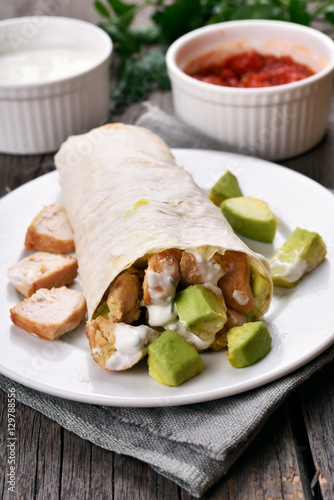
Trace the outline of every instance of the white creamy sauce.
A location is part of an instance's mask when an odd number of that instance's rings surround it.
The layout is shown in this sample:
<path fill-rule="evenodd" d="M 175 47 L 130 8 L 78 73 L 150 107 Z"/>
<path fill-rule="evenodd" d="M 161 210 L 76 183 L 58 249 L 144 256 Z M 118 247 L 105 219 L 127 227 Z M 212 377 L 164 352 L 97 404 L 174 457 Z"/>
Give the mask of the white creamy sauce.
<path fill-rule="evenodd" d="M 206 285 L 211 285 L 216 286 L 219 280 L 224 274 L 224 272 L 219 264 L 213 261 L 202 258 L 198 252 L 194 251 L 190 253 L 194 255 L 203 284 L 209 288 L 210 287 Z"/>
<path fill-rule="evenodd" d="M 215 333 L 202 333 L 199 336 L 189 330 L 188 325 L 184 322 L 176 321 L 176 322 L 169 324 L 164 328 L 167 330 L 174 330 L 189 343 L 193 344 L 199 352 L 200 351 L 205 350 L 212 344 L 215 339 Z"/>
<path fill-rule="evenodd" d="M 210 283 L 207 282 L 202 285 L 207 288 L 217 295 L 222 295 L 222 291 L 219 287 L 214 285 L 211 283 Z"/>
<path fill-rule="evenodd" d="M 138 362 L 141 358 L 147 354 L 147 346 L 158 337 L 158 333 L 154 330 L 144 325 L 138 326 L 133 326 L 122 323 L 118 323 L 114 331 L 115 339 L 115 344 L 116 352 L 110 356 L 105 365 L 106 369 L 117 371 L 129 368 Z"/>
<path fill-rule="evenodd" d="M 232 294 L 233 299 L 239 304 L 243 306 L 247 304 L 249 302 L 249 298 L 245 292 L 245 291 L 235 289 Z"/>
<path fill-rule="evenodd" d="M 51 46 L 51 47 L 28 50 L 21 50 L 16 52 L 6 53 L 0 53 L 0 82 L 5 83 L 34 83 L 44 81 L 49 81 L 70 76 L 76 74 L 89 68 L 97 58 L 98 54 L 95 50 L 88 48 Z"/>
<path fill-rule="evenodd" d="M 171 301 L 167 302 L 162 302 L 161 300 L 161 304 L 153 304 L 147 306 L 148 316 L 148 323 L 152 326 L 163 326 L 176 319 L 177 313 Z"/>
<path fill-rule="evenodd" d="M 145 304 L 148 312 L 148 323 L 152 326 L 162 326 L 175 320 L 177 316 L 175 309 L 172 302 L 176 291 L 174 283 L 167 268 L 165 268 L 162 273 L 157 273 L 150 269 L 146 271 L 146 278 L 151 300 L 151 304 Z"/>
<path fill-rule="evenodd" d="M 157 300 L 165 299 L 169 299 L 173 297 L 175 293 L 175 286 L 168 270 L 167 266 L 162 273 L 158 273 L 150 269 L 147 270 L 146 275 L 147 283 L 149 288 L 150 296 L 152 301 Z"/>
<path fill-rule="evenodd" d="M 271 263 L 271 272 L 272 276 L 281 276 L 288 282 L 293 283 L 299 280 L 307 271 L 308 265 L 307 261 L 299 258 L 297 254 L 295 260 L 292 262 L 282 262 L 278 260 Z"/>

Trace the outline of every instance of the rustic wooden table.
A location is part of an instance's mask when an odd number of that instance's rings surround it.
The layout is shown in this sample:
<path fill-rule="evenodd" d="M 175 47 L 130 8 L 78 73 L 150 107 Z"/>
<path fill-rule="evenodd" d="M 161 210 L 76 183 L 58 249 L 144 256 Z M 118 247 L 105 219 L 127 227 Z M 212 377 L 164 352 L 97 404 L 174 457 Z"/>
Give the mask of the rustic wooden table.
<path fill-rule="evenodd" d="M 140 461 L 104 450 L 65 430 L 53 421 L 28 407 L 18 403 L 16 407 L 16 435 L 17 439 L 16 456 L 16 494 L 9 492 L 5 475 L 8 471 L 6 442 L 7 436 L 7 395 L 0 390 L 0 417 L 1 421 L 0 442 L 1 471 L 0 480 L 0 498 L 41 499 L 107 499 L 126 500 L 130 498 L 148 500 L 191 499 L 190 495 Z M 263 499 L 319 499 L 329 500 L 334 498 L 334 362 L 306 382 L 288 398 L 285 403 L 274 412 L 256 438 L 224 478 L 202 498 L 242 500 Z M 312 178 L 327 187 L 334 188 L 334 115 L 332 112 L 327 136 L 317 147 L 303 156 L 281 163 Z M 31 156 L 27 157 L 0 155 L 0 192 L 1 196 L 23 184 L 54 169 L 53 155 Z M 0 18 L 39 13 L 44 5 L 55 6 L 54 13 L 58 15 L 70 15 L 96 21 L 90 0 L 51 2 L 14 0 L 0 7 Z M 143 105 L 131 105 L 122 115 L 111 114 L 111 121 L 134 123 L 143 111 Z M 155 92 L 149 101 L 172 113 L 172 102 L 170 93 Z"/>

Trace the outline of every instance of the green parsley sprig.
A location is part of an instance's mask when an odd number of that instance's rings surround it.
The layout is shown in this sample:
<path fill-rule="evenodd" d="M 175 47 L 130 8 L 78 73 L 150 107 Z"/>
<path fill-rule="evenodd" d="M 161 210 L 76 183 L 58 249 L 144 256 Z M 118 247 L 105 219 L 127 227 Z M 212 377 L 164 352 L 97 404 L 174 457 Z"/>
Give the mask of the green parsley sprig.
<path fill-rule="evenodd" d="M 330 32 L 334 21 L 334 0 L 329 0 L 313 2 L 305 0 L 176 0 L 172 2 L 168 0 L 144 0 L 139 3 L 126 3 L 121 0 L 96 0 L 94 4 L 97 11 L 103 19 L 100 25 L 110 36 L 114 44 L 114 49 L 119 61 L 117 69 L 117 85 L 112 97 L 118 107 L 144 100 L 153 89 L 169 90 L 170 86 L 165 63 L 165 54 L 168 47 L 172 42 L 184 34 L 201 26 L 226 21 L 246 19 L 262 19 L 283 20 L 308 26 L 317 20 Z M 150 8 L 150 24 L 141 25 L 135 22 L 140 11 Z"/>

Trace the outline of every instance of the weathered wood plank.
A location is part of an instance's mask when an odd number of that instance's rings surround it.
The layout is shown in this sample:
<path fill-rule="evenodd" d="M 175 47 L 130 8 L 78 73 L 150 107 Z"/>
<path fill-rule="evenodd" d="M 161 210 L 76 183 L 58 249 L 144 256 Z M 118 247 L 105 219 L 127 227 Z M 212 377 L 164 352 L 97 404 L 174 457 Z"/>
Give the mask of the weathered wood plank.
<path fill-rule="evenodd" d="M 57 500 L 59 497 L 60 478 L 62 467 L 62 438 L 63 430 L 58 423 L 40 414 L 40 424 L 38 436 L 37 461 L 37 466 L 35 486 L 35 490 L 36 500 Z"/>
<path fill-rule="evenodd" d="M 173 500 L 178 498 L 178 487 L 173 483 L 157 473 L 150 467 L 144 463 L 131 457 L 115 454 L 114 461 L 114 496 L 115 500 L 127 499 L 144 500 Z"/>
<path fill-rule="evenodd" d="M 311 450 L 316 470 L 316 474 L 314 480 L 314 488 L 318 483 L 324 500 L 332 500 L 334 497 L 334 465 L 333 461 L 334 453 L 334 362 L 324 368 L 321 372 L 312 377 L 308 384 L 301 387 L 298 392 L 301 399 L 301 405 L 305 423 L 310 443 Z"/>
<path fill-rule="evenodd" d="M 85 500 L 90 498 L 91 476 L 90 472 L 91 468 L 92 452 L 92 446 L 90 442 L 79 438 L 78 436 L 64 429 L 63 434 L 62 465 L 60 490 L 61 498 L 75 500 Z"/>
<path fill-rule="evenodd" d="M 104 500 L 114 500 L 114 488 L 113 484 L 114 476 L 114 453 L 101 448 L 95 445 L 92 445 L 90 480 L 90 498 Z"/>
<path fill-rule="evenodd" d="M 6 155 L 0 154 L 1 175 L 0 192 L 0 197 L 19 186 L 35 178 L 36 174 L 40 168 L 41 160 L 41 156 L 33 156 L 27 157 Z"/>
<path fill-rule="evenodd" d="M 333 164 L 334 150 L 334 107 L 332 106 L 327 132 L 321 143 L 316 146 L 317 147 L 301 156 L 280 162 L 281 164 L 312 178 L 321 184 L 329 188 L 334 188 L 334 168 L 331 168 Z"/>
<path fill-rule="evenodd" d="M 15 418 L 16 422 L 15 431 L 15 446 L 12 450 L 15 456 L 15 494 L 8 490 L 9 484 L 4 477 L 11 472 L 9 461 L 13 458 L 8 448 L 6 449 L 8 433 L 7 416 L 7 394 L 1 391 L 2 412 L 1 417 L 2 428 L 1 437 L 2 462 L 4 466 L 4 475 L 0 487 L 0 497 L 6 500 L 15 498 L 20 499 L 34 498 L 56 500 L 58 496 L 58 481 L 60 466 L 60 426 L 32 409 L 16 401 L 15 408 Z"/>
<path fill-rule="evenodd" d="M 37 469 L 38 443 L 39 437 L 39 415 L 35 411 L 16 402 L 16 428 L 15 465 L 15 492 L 16 498 L 34 498 Z M 5 500 L 13 498 L 12 493 L 6 489 L 4 497 Z M 8 464 L 7 462 L 6 473 L 9 472 Z"/>
<path fill-rule="evenodd" d="M 5 420 L 3 428 L 4 430 L 4 438 L 6 447 L 4 453 L 6 462 L 5 471 L 6 477 L 10 472 L 13 477 L 13 484 L 6 481 L 2 498 L 7 500 L 14 497 L 18 498 L 34 498 L 37 468 L 38 446 L 40 426 L 40 415 L 33 410 L 17 402 L 15 404 L 15 427 L 13 444 L 12 448 L 7 448 L 9 434 L 8 430 L 7 413 L 7 393 L 4 396 L 4 414 Z M 9 485 L 15 489 L 15 493 L 9 490 Z M 15 470 L 9 470 L 12 463 Z"/>

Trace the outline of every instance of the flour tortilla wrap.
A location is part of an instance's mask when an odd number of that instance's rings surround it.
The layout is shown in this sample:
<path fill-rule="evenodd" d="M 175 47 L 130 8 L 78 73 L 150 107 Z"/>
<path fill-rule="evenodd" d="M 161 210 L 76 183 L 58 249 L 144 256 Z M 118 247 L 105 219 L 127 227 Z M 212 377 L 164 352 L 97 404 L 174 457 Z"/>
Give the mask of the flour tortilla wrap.
<path fill-rule="evenodd" d="M 106 125 L 82 135 L 70 137 L 61 147 L 55 158 L 56 165 L 58 169 L 65 207 L 73 229 L 80 276 L 87 303 L 90 320 L 112 281 L 123 271 L 133 265 L 137 260 L 150 254 L 173 248 L 184 250 L 197 249 L 204 258 L 209 258 L 216 252 L 222 254 L 227 250 L 244 252 L 248 255 L 252 272 L 263 277 L 268 284 L 266 292 L 258 304 L 257 317 L 262 316 L 267 310 L 271 301 L 272 287 L 268 264 L 264 257 L 251 251 L 235 234 L 219 209 L 202 192 L 189 173 L 177 166 L 169 148 L 158 136 L 144 128 L 116 123 Z"/>

